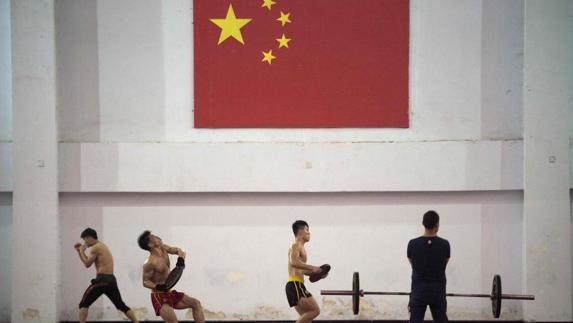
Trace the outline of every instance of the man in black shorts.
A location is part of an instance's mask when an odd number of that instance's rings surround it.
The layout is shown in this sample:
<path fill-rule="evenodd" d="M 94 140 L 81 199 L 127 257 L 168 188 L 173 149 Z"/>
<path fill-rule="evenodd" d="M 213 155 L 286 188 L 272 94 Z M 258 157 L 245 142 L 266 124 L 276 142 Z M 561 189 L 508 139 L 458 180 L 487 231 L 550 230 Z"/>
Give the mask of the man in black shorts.
<path fill-rule="evenodd" d="M 287 299 L 290 307 L 294 307 L 300 316 L 296 323 L 309 323 L 320 314 L 320 310 L 316 301 L 310 292 L 308 292 L 304 284 L 304 275 L 309 276 L 315 274 L 320 275 L 322 271 L 321 267 L 314 266 L 307 264 L 307 254 L 304 245 L 310 241 L 310 233 L 308 224 L 305 221 L 299 220 L 292 224 L 292 229 L 295 236 L 295 240 L 291 245 L 288 252 L 288 281 L 285 287 Z"/>
<path fill-rule="evenodd" d="M 133 312 L 123 301 L 119 292 L 115 276 L 113 274 L 113 258 L 109 248 L 98 239 L 97 232 L 91 228 L 87 228 L 82 232 L 81 237 L 84 241 L 84 244 L 76 243 L 74 247 L 77 251 L 80 258 L 85 267 L 88 268 L 95 263 L 97 274 L 96 279 L 92 279 L 91 284 L 86 290 L 79 305 L 79 322 L 82 323 L 86 322 L 88 314 L 88 309 L 99 296 L 105 294 L 112 302 L 116 308 L 124 313 L 133 323 L 137 323 L 138 321 Z M 86 248 L 90 248 L 90 256 L 85 254 Z"/>
<path fill-rule="evenodd" d="M 407 255 L 412 267 L 412 275 L 411 292 L 409 304 L 410 318 L 410 323 L 423 323 L 426 307 L 429 306 L 434 322 L 444 323 L 448 321 L 447 315 L 446 286 L 446 281 L 445 270 L 450 257 L 450 246 L 448 241 L 437 236 L 439 228 L 439 215 L 434 211 L 427 211 L 424 215 L 423 220 L 423 224 L 425 228 L 425 232 L 423 236 L 410 240 L 407 249 Z"/>

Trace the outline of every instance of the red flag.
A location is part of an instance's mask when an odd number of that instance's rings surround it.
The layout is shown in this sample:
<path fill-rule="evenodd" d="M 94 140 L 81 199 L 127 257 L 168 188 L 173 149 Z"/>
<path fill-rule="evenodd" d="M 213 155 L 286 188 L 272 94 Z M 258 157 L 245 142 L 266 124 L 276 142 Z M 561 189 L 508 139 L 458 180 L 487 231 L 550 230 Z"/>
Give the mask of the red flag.
<path fill-rule="evenodd" d="M 409 7 L 409 0 L 194 0 L 194 105 L 195 128 L 307 128 L 330 127 L 408 127 Z"/>

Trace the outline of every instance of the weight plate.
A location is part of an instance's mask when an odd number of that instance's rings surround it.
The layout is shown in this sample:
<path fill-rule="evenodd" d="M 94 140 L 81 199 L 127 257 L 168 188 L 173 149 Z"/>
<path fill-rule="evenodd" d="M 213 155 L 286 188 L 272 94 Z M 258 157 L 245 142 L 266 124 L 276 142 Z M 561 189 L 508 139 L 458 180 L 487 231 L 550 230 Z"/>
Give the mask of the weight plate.
<path fill-rule="evenodd" d="M 358 272 L 354 272 L 353 277 L 353 287 L 352 285 L 353 291 L 352 300 L 353 308 L 353 312 L 355 315 L 359 314 L 360 293 L 360 289 L 359 274 Z"/>
<path fill-rule="evenodd" d="M 492 304 L 492 313 L 494 317 L 495 318 L 499 318 L 501 313 L 502 291 L 501 279 L 500 275 L 495 274 L 493 279 L 492 286 L 491 298 Z"/>

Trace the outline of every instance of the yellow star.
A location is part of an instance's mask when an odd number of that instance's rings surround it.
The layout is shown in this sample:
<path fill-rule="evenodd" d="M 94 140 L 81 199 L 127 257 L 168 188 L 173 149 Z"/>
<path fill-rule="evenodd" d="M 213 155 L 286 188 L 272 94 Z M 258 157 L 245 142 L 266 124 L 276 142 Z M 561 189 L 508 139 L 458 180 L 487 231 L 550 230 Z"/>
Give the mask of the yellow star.
<path fill-rule="evenodd" d="M 288 42 L 292 40 L 288 38 L 286 38 L 285 34 L 282 34 L 282 37 L 278 39 L 276 39 L 279 43 L 279 48 L 285 47 L 288 48 Z"/>
<path fill-rule="evenodd" d="M 290 18 L 289 20 L 290 14 L 291 13 L 288 13 L 286 14 L 281 11 L 280 13 L 280 17 L 276 20 L 279 21 L 280 21 L 283 27 L 284 27 L 286 23 L 291 23 Z"/>
<path fill-rule="evenodd" d="M 271 10 L 271 6 L 274 4 L 275 4 L 277 3 L 271 0 L 263 0 L 263 3 L 261 7 L 265 7 L 268 8 L 269 12 Z"/>
<path fill-rule="evenodd" d="M 263 56 L 264 56 L 261 62 L 268 62 L 269 66 L 271 64 L 272 60 L 276 58 L 276 57 L 272 55 L 272 49 L 267 52 L 262 51 Z"/>
<path fill-rule="evenodd" d="M 219 39 L 218 44 L 219 45 L 229 37 L 233 37 L 242 44 L 244 43 L 240 29 L 250 22 L 253 19 L 240 19 L 236 18 L 232 5 L 230 3 L 225 19 L 210 19 L 210 21 L 219 27 L 221 31 Z"/>

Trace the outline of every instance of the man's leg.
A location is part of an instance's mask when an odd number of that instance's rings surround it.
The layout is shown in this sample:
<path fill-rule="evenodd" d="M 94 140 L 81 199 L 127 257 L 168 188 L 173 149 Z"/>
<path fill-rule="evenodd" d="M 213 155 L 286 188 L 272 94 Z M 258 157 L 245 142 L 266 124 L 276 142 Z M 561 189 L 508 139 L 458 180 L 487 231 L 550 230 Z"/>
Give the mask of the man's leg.
<path fill-rule="evenodd" d="M 86 290 L 79 305 L 79 322 L 84 323 L 87 321 L 88 313 L 88 309 L 93 303 L 104 291 L 105 283 L 96 283 L 90 285 Z"/>
<path fill-rule="evenodd" d="M 448 322 L 447 311 L 447 301 L 445 295 L 441 294 L 442 295 L 436 295 L 429 304 L 431 313 L 432 313 L 433 321 L 437 323 L 446 323 Z"/>
<path fill-rule="evenodd" d="M 87 321 L 88 313 L 88 309 L 87 307 L 83 307 L 79 309 L 79 322 L 81 323 L 85 323 Z"/>
<path fill-rule="evenodd" d="M 173 308 L 167 304 L 163 304 L 160 310 L 160 315 L 165 322 L 168 323 L 177 323 L 178 321 L 175 312 Z"/>
<path fill-rule="evenodd" d="M 296 311 L 299 313 L 300 317 L 296 322 L 299 323 L 308 323 L 317 317 L 320 313 L 320 309 L 314 298 L 312 297 L 301 297 L 298 302 L 298 303 L 295 307 Z"/>
<path fill-rule="evenodd" d="M 410 297 L 409 306 L 408 304 L 408 309 L 410 313 L 410 318 L 409 322 L 412 323 L 423 323 L 426 309 L 426 304 L 423 299 L 420 295 L 412 294 Z"/>
<path fill-rule="evenodd" d="M 133 311 L 130 309 L 127 311 L 123 313 L 132 321 L 130 322 L 137 323 L 138 321 L 138 320 L 135 315 Z"/>
<path fill-rule="evenodd" d="M 123 301 L 121 295 L 117 286 L 117 284 L 110 284 L 104 293 L 112 302 L 117 309 L 121 311 L 134 323 L 139 323 L 134 313 Z"/>
<path fill-rule="evenodd" d="M 202 306 L 200 302 L 200 301 L 185 294 L 180 302 L 178 302 L 175 306 L 176 309 L 182 309 L 191 308 L 192 310 L 193 317 L 196 323 L 203 323 L 205 322 L 203 310 Z"/>

